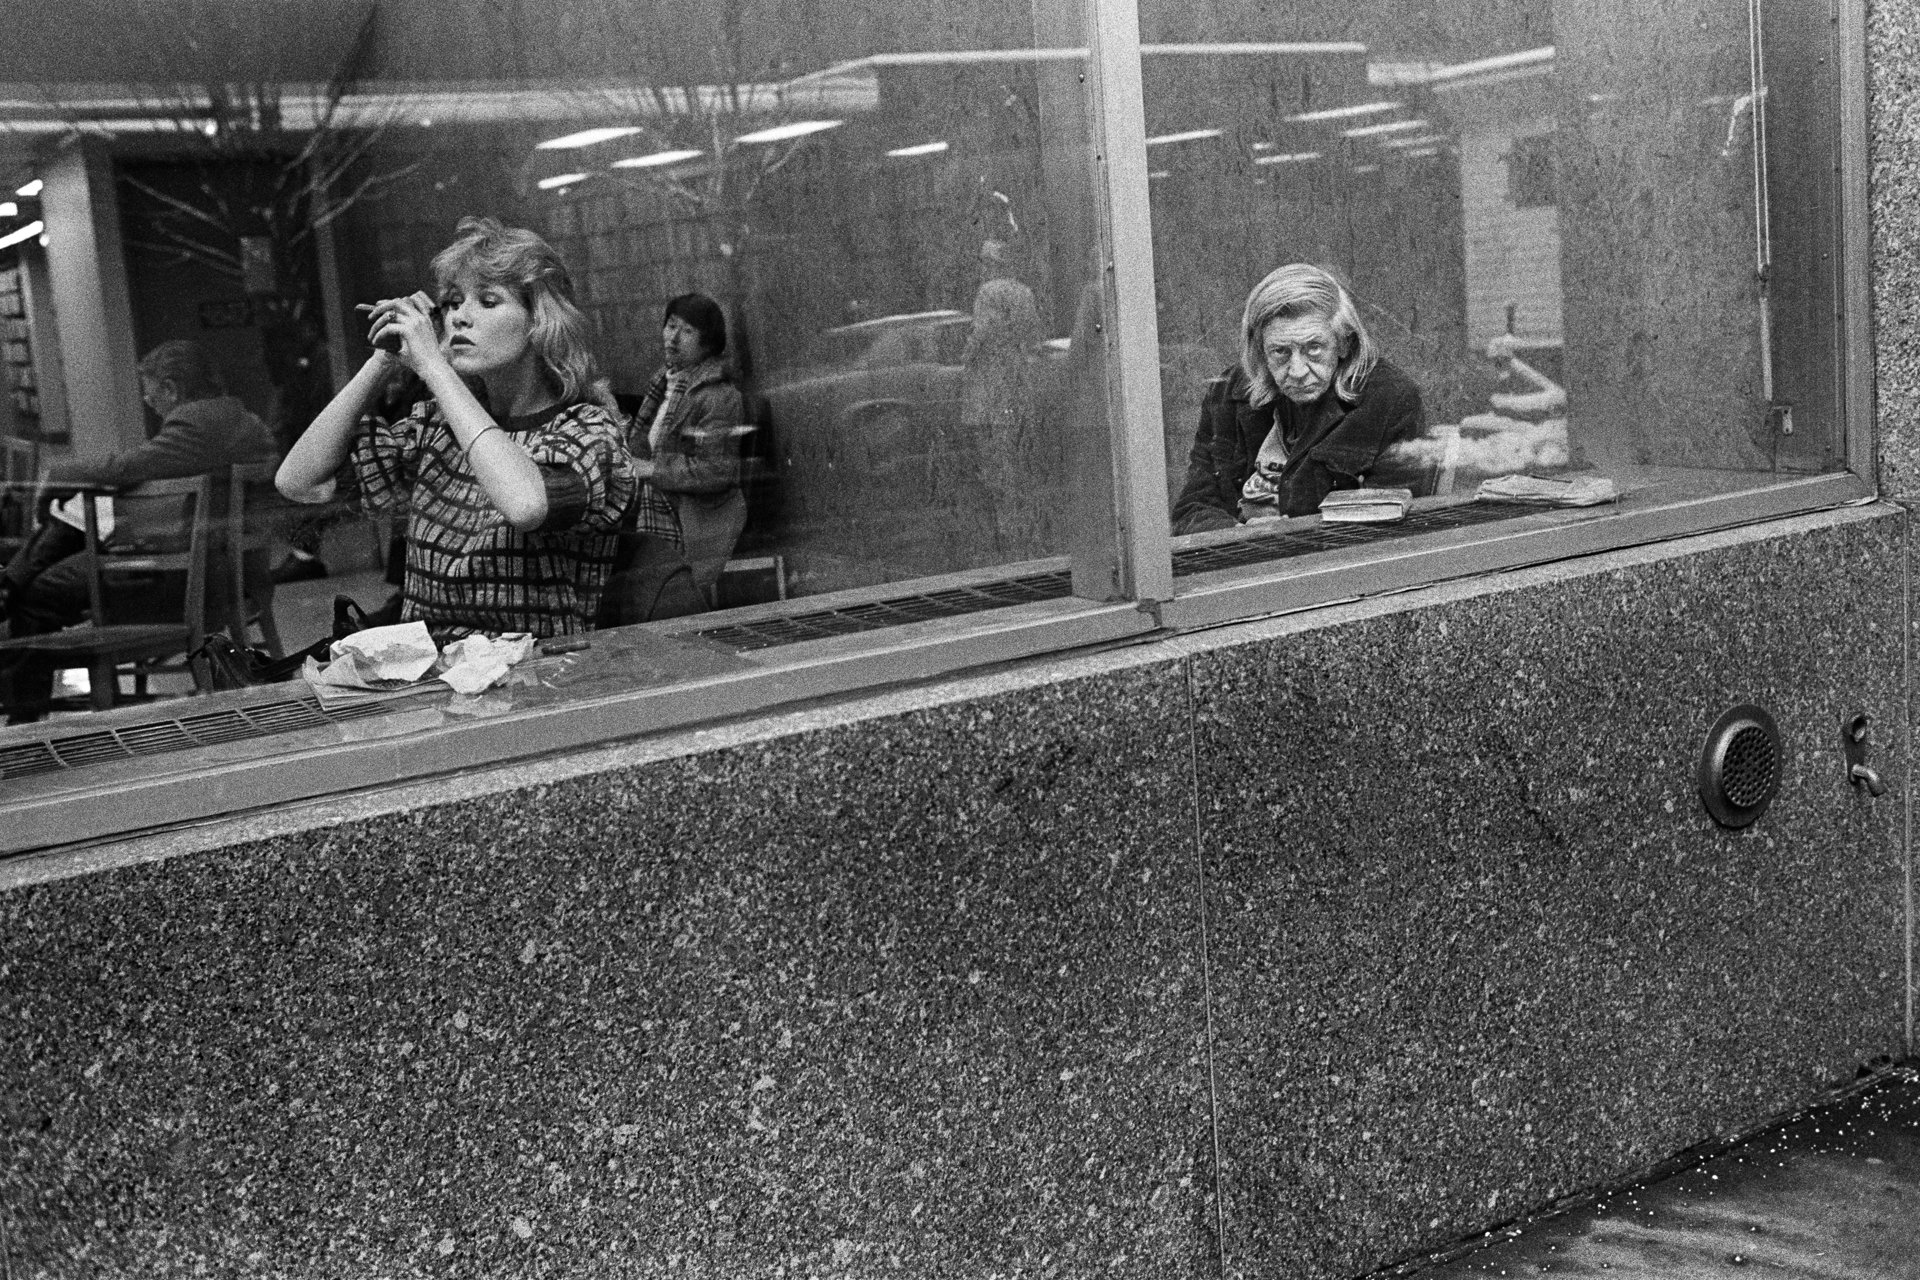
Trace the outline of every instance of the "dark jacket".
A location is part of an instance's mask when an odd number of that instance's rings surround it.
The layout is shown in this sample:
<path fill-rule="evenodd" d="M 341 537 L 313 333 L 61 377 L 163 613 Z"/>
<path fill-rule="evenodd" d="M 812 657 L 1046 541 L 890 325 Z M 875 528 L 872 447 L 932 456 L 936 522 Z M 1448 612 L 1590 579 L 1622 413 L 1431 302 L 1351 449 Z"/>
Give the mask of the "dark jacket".
<path fill-rule="evenodd" d="M 224 472 L 233 463 L 274 460 L 279 452 L 267 427 L 234 396 L 219 396 L 176 404 L 156 434 L 142 444 L 101 457 L 69 459 L 52 465 L 45 481 L 54 497 L 81 486 L 123 490 L 144 481 Z M 170 545 L 181 533 L 172 527 L 180 509 L 176 500 L 156 500 L 144 504 L 137 495 L 115 499 L 115 544 L 122 546 Z"/>
<path fill-rule="evenodd" d="M 653 487 L 667 494 L 695 494 L 713 498 L 723 497 L 741 485 L 741 442 L 745 420 L 742 398 L 731 382 L 723 364 L 716 359 L 690 371 L 693 381 L 675 407 L 657 455 L 648 446 L 652 423 L 666 394 L 667 375 L 664 369 L 656 374 L 628 428 L 629 445 L 635 457 L 651 459 L 654 465 Z"/>
<path fill-rule="evenodd" d="M 1253 472 L 1257 455 L 1280 413 L 1289 457 L 1278 483 L 1281 515 L 1312 515 L 1328 492 L 1367 484 L 1405 486 L 1420 494 L 1432 491 L 1431 470 L 1396 465 L 1383 456 L 1395 445 L 1421 436 L 1426 422 L 1416 384 L 1383 358 L 1377 362 L 1355 403 L 1348 405 L 1331 390 L 1310 405 L 1297 406 L 1280 396 L 1267 406 L 1255 407 L 1249 402 L 1250 382 L 1237 364 L 1209 383 L 1184 485 L 1173 507 L 1172 528 L 1175 535 L 1237 525 L 1242 486 Z"/>

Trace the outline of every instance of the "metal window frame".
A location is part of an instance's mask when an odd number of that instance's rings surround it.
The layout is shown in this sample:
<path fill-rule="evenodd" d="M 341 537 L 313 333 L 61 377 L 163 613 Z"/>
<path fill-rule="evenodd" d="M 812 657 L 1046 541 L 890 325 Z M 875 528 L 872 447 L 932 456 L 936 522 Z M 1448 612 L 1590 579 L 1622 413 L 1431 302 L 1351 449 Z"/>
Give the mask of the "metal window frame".
<path fill-rule="evenodd" d="M 1846 471 L 1804 477 L 1759 479 L 1751 488 L 1570 522 L 1510 528 L 1495 524 L 1451 534 L 1410 539 L 1372 555 L 1357 551 L 1185 578 L 1163 596 L 1144 590 L 1138 596 L 1163 626 L 1175 629 L 1209 626 L 1441 581 L 1775 519 L 1876 497 L 1873 370 L 1869 307 L 1870 245 L 1867 198 L 1866 0 L 1835 0 L 1831 16 L 1839 128 L 1834 174 L 1839 258 L 1834 315 L 1840 359 L 1840 422 Z M 1110 167 L 1108 201 L 1117 234 L 1152 236 L 1143 147 L 1136 187 L 1124 188 L 1137 175 Z M 1164 427 L 1156 375 L 1150 400 L 1131 385 L 1122 409 L 1133 456 L 1150 448 L 1164 485 Z M 1102 72 L 1117 80 L 1128 74 L 1121 42 L 1138 36 L 1136 0 L 1089 0 L 1099 6 L 1135 11 L 1114 25 Z M 1124 333 L 1157 330 L 1152 291 L 1120 290 L 1117 324 Z M 1155 499 L 1160 526 L 1167 527 L 1162 491 L 1148 495 L 1144 466 L 1126 495 L 1133 523 L 1145 524 Z M 1151 258 L 1118 261 L 1117 271 L 1152 274 Z M 1136 86 L 1139 61 L 1137 44 L 1130 57 Z M 1129 363 L 1143 362 L 1128 345 Z M 1157 346 L 1149 357 L 1157 375 Z M 1142 556 L 1148 539 L 1134 542 Z M 1167 580 L 1141 577 L 1156 587 Z"/>

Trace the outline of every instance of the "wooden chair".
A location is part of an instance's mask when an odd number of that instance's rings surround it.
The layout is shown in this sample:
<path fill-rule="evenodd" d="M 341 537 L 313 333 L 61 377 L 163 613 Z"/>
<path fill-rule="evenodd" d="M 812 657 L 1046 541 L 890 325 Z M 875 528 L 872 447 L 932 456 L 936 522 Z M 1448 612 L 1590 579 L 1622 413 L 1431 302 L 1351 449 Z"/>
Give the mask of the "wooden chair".
<path fill-rule="evenodd" d="M 161 552 L 117 551 L 102 546 L 98 527 L 97 492 L 84 491 L 86 554 L 90 557 L 89 588 L 90 621 L 61 631 L 0 641 L 0 651 L 35 654 L 57 670 L 84 667 L 89 671 L 91 704 L 96 711 L 111 708 L 118 698 L 118 679 L 122 667 L 131 667 L 136 696 L 144 695 L 147 676 L 159 670 L 193 670 L 189 664 L 160 665 L 168 658 L 183 658 L 198 649 L 205 637 L 205 605 L 213 519 L 221 478 L 208 475 L 146 482 L 124 492 L 144 499 L 179 499 L 179 527 L 189 530 L 186 550 Z M 115 623 L 111 600 L 115 576 L 183 574 L 185 585 L 180 622 Z M 196 691 L 208 689 L 204 675 L 193 669 Z"/>
<path fill-rule="evenodd" d="M 277 462 L 236 463 L 231 467 L 224 514 L 225 537 L 223 554 L 225 626 L 236 645 L 250 644 L 250 629 L 258 627 L 264 648 L 278 659 L 284 652 L 273 613 L 274 585 L 271 574 L 272 525 L 261 498 L 272 491 Z"/>
<path fill-rule="evenodd" d="M 38 464 L 38 446 L 34 442 L 13 437 L 0 437 L 0 559 L 8 557 L 21 546 L 32 531 L 33 513 L 30 508 L 35 489 Z"/>

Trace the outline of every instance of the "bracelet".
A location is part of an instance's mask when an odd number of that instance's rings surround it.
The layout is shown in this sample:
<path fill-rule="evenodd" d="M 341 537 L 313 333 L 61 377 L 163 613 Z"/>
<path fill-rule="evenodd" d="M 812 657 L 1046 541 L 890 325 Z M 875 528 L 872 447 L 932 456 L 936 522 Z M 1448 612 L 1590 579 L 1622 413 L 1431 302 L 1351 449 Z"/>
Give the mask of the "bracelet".
<path fill-rule="evenodd" d="M 467 456 L 480 439 L 490 431 L 499 431 L 504 430 L 496 424 L 490 424 L 472 438 L 462 452 L 463 457 Z"/>

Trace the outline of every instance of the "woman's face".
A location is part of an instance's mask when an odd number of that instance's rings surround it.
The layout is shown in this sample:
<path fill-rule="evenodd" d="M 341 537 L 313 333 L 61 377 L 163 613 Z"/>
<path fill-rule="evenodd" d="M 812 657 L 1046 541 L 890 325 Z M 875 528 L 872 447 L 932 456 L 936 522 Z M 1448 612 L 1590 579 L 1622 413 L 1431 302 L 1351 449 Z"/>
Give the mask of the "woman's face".
<path fill-rule="evenodd" d="M 1324 394 L 1333 383 L 1341 355 L 1341 344 L 1330 322 L 1324 318 L 1308 316 L 1290 319 L 1282 318 L 1269 322 L 1262 336 L 1262 346 L 1267 367 L 1281 395 L 1297 405 L 1311 403 Z"/>
<path fill-rule="evenodd" d="M 534 357 L 530 343 L 533 315 L 515 288 L 466 276 L 459 277 L 441 299 L 444 350 L 452 367 L 462 375 L 481 376 L 509 368 Z"/>
<path fill-rule="evenodd" d="M 699 331 L 679 316 L 669 316 L 663 327 L 663 346 L 665 362 L 670 369 L 680 369 L 700 362 L 708 353 Z"/>

